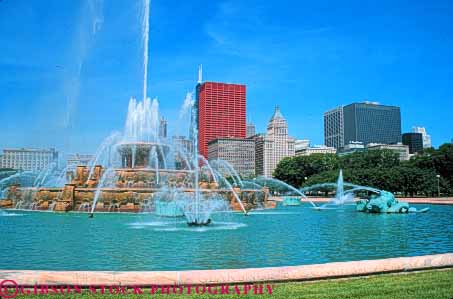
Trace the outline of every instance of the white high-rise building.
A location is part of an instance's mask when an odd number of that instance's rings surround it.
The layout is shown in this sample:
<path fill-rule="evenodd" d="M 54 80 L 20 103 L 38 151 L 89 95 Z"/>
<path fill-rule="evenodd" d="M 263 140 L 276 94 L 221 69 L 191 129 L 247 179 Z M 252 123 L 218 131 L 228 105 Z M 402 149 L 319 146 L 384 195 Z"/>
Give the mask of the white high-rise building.
<path fill-rule="evenodd" d="M 0 168 L 10 168 L 18 170 L 29 171 L 40 171 L 48 167 L 49 164 L 53 163 L 58 167 L 58 153 L 54 148 L 48 149 L 14 148 L 9 149 L 4 149 L 3 152 Z"/>
<path fill-rule="evenodd" d="M 272 178 L 273 172 L 278 164 L 283 158 L 293 156 L 295 155 L 295 139 L 288 136 L 288 126 L 286 121 L 280 111 L 279 107 L 277 106 L 273 115 L 268 124 L 266 135 L 261 135 L 256 137 L 256 153 L 255 157 L 256 161 L 256 171 L 257 175 L 261 175 Z"/>
<path fill-rule="evenodd" d="M 427 134 L 426 128 L 424 127 L 413 127 L 412 130 L 413 133 L 420 133 L 422 134 L 423 142 L 423 148 L 430 148 L 432 147 L 431 136 Z"/>

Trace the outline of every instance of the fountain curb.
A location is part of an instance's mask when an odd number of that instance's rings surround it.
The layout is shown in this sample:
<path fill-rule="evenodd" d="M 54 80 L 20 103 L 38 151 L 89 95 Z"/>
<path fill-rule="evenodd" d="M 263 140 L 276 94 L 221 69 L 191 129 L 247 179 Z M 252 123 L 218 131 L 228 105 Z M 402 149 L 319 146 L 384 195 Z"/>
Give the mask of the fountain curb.
<path fill-rule="evenodd" d="M 398 273 L 432 269 L 453 268 L 453 253 L 422 256 L 393 258 L 376 260 L 368 260 L 309 265 L 266 268 L 260 268 L 213 270 L 165 271 L 65 271 L 17 270 L 0 270 L 0 280 L 15 280 L 19 286 L 49 285 L 65 285 L 92 286 L 127 285 L 140 286 L 163 285 L 204 285 L 237 284 L 264 282 L 275 282 L 308 281 L 371 275 L 387 273 Z"/>

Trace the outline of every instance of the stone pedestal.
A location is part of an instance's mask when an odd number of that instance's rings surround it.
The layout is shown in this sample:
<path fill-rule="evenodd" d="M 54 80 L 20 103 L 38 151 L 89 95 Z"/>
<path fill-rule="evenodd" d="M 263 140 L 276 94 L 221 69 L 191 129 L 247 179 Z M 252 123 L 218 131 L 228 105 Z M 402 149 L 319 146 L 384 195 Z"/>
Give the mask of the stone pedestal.
<path fill-rule="evenodd" d="M 47 201 L 43 201 L 38 204 L 38 208 L 41 210 L 48 210 L 49 208 L 49 202 Z"/>
<path fill-rule="evenodd" d="M 96 165 L 94 168 L 93 174 L 91 178 L 89 178 L 98 182 L 101 179 L 102 175 L 103 167 L 100 165 Z"/>
<path fill-rule="evenodd" d="M 0 209 L 4 209 L 13 208 L 13 201 L 9 199 L 5 199 L 7 200 L 0 200 Z"/>
<path fill-rule="evenodd" d="M 88 178 L 88 174 L 89 175 L 87 166 L 77 166 L 76 171 L 75 179 L 71 182 L 74 184 L 79 187 L 82 187 L 86 182 Z"/>
<path fill-rule="evenodd" d="M 139 207 L 137 207 L 133 204 L 135 203 L 128 203 L 124 205 L 119 206 L 121 207 L 118 209 L 122 212 L 135 212 L 139 210 Z"/>
<path fill-rule="evenodd" d="M 56 203 L 54 210 L 56 212 L 67 212 L 71 210 L 71 207 L 69 203 L 67 202 L 60 201 Z"/>
<path fill-rule="evenodd" d="M 74 205 L 74 193 L 76 185 L 74 184 L 66 184 L 63 190 L 61 198 L 59 198 L 56 204 L 54 211 L 59 212 L 66 212 L 72 210 L 72 209 Z"/>
<path fill-rule="evenodd" d="M 272 209 L 276 208 L 277 204 L 277 202 L 273 201 L 265 201 L 264 207 L 267 209 Z"/>
<path fill-rule="evenodd" d="M 98 180 L 90 179 L 86 182 L 87 187 L 90 188 L 96 188 L 98 184 Z"/>

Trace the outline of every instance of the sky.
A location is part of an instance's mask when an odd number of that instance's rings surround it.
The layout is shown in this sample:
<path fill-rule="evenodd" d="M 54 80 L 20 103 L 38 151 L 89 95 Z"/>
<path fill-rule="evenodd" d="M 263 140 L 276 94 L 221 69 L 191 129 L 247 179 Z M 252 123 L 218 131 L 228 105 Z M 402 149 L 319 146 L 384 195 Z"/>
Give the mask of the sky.
<path fill-rule="evenodd" d="M 203 80 L 247 84 L 247 119 L 256 125 L 258 132 L 264 132 L 275 106 L 279 105 L 288 122 L 290 135 L 298 139 L 309 139 L 315 144 L 323 144 L 323 112 L 341 105 L 368 100 L 401 107 L 403 132 L 409 132 L 413 126 L 425 126 L 436 147 L 453 139 L 453 48 L 453 1 L 386 1 L 284 1 L 229 0 L 225 1 L 194 0 L 190 1 L 151 0 L 148 78 L 148 96 L 159 100 L 161 114 L 169 121 L 170 132 L 180 133 L 186 129 L 177 118 L 186 94 L 193 90 L 197 80 L 197 65 L 203 64 Z M 123 129 L 130 97 L 142 98 L 143 62 L 142 26 L 143 0 L 122 0 L 114 1 L 92 0 L 69 1 L 53 0 L 30 1 L 24 0 L 0 0 L 0 147 L 54 147 L 66 153 L 93 153 L 104 138 L 114 131 Z"/>

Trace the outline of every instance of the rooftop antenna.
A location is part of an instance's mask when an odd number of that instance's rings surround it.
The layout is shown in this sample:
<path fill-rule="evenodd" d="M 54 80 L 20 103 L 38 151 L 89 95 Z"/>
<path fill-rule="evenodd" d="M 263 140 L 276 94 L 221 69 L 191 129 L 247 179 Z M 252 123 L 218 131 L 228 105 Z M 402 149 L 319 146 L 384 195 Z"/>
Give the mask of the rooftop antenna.
<path fill-rule="evenodd" d="M 198 70 L 198 83 L 201 84 L 202 82 L 202 64 L 200 64 Z"/>

